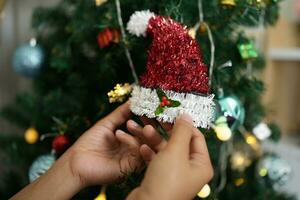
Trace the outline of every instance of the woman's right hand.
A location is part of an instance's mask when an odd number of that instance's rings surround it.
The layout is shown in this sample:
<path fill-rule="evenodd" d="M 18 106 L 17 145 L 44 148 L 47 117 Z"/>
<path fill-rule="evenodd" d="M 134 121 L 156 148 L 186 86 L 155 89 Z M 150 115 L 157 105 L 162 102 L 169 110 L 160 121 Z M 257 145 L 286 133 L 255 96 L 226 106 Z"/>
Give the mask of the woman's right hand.
<path fill-rule="evenodd" d="M 168 142 L 163 139 L 156 131 L 153 127 L 149 125 L 143 128 L 143 132 L 141 138 L 152 142 L 143 145 L 140 149 L 142 156 L 149 164 L 145 177 L 140 187 L 137 188 L 131 192 L 127 199 L 132 200 L 162 199 L 163 200 L 182 200 L 193 199 L 206 183 L 210 181 L 213 176 L 213 170 L 210 159 L 204 136 L 202 134 L 197 128 L 193 127 L 192 119 L 187 115 L 183 113 L 177 120 L 170 132 L 171 136 Z"/>

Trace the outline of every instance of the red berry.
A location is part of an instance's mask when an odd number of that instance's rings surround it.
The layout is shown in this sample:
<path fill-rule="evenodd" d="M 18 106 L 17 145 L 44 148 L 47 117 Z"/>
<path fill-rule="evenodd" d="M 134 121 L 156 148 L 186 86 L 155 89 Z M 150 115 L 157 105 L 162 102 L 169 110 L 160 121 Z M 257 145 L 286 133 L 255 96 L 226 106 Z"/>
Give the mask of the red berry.
<path fill-rule="evenodd" d="M 163 102 L 166 102 L 168 100 L 166 96 L 163 96 L 162 99 Z"/>
<path fill-rule="evenodd" d="M 162 107 L 166 106 L 166 102 L 162 101 L 164 102 L 160 102 L 162 103 L 160 104 Z"/>
<path fill-rule="evenodd" d="M 69 138 L 64 135 L 59 135 L 55 137 L 52 143 L 52 147 L 55 151 L 58 154 L 62 154 L 65 150 L 69 149 L 68 148 L 71 144 L 70 140 L 69 139 Z"/>
<path fill-rule="evenodd" d="M 171 101 L 167 100 L 166 104 L 167 106 L 171 106 Z"/>

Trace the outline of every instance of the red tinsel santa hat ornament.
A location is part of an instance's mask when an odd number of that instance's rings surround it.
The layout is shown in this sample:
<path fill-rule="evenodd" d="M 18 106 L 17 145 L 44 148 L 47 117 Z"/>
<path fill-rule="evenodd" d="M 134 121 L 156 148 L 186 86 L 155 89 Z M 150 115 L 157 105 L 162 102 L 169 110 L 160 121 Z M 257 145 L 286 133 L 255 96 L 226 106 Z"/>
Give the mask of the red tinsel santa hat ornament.
<path fill-rule="evenodd" d="M 153 40 L 148 52 L 147 70 L 140 78 L 139 85 L 135 85 L 132 92 L 131 103 L 131 108 L 132 112 L 140 116 L 146 116 L 150 118 L 155 118 L 159 121 L 173 123 L 178 115 L 182 113 L 188 113 L 193 119 L 195 127 L 208 128 L 213 120 L 214 112 L 214 104 L 213 99 L 214 95 L 209 94 L 209 85 L 208 68 L 203 62 L 198 44 L 196 40 L 189 36 L 187 28 L 169 17 L 158 16 L 149 11 L 137 11 L 131 17 L 127 25 L 127 30 L 132 34 L 139 36 L 151 36 Z"/>

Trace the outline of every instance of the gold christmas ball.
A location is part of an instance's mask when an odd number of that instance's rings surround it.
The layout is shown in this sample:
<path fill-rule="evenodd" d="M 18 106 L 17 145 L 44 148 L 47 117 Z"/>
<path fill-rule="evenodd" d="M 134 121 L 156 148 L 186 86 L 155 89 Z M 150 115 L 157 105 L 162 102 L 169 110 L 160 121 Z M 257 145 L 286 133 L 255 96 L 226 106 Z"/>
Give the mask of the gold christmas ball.
<path fill-rule="evenodd" d="M 38 131 L 34 128 L 29 128 L 25 131 L 24 138 L 25 136 L 25 141 L 29 144 L 35 144 L 39 139 L 39 135 Z"/>
<path fill-rule="evenodd" d="M 201 23 L 199 28 L 199 32 L 202 34 L 206 33 L 207 29 L 204 23 Z"/>
<path fill-rule="evenodd" d="M 235 186 L 239 187 L 245 183 L 245 179 L 243 178 L 239 178 L 234 181 Z"/>
<path fill-rule="evenodd" d="M 222 5 L 225 7 L 235 7 L 236 5 L 236 1 L 234 0 L 221 0 L 220 3 Z"/>

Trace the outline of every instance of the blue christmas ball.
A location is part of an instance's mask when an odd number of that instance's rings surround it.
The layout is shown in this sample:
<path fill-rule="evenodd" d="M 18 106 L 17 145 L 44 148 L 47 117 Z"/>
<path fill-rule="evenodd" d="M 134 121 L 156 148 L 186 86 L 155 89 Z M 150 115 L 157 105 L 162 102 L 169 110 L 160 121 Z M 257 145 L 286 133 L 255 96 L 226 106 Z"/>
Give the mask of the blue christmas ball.
<path fill-rule="evenodd" d="M 29 172 L 29 178 L 30 182 L 32 182 L 38 178 L 50 169 L 55 162 L 56 159 L 54 155 L 52 154 L 47 154 L 39 157 L 34 161 L 30 167 Z"/>
<path fill-rule="evenodd" d="M 245 119 L 245 110 L 242 103 L 236 96 L 232 95 L 230 96 L 225 96 L 221 97 L 218 101 L 221 108 L 221 111 L 225 117 L 227 117 L 228 122 L 230 125 L 231 129 L 235 129 L 236 128 L 240 125 L 244 123 Z"/>
<path fill-rule="evenodd" d="M 36 77 L 41 71 L 43 64 L 45 56 L 44 52 L 41 46 L 36 44 L 36 42 L 30 42 L 30 43 L 23 45 L 16 50 L 13 57 L 13 67 L 16 72 L 22 75 L 27 77 L 32 78 Z"/>

